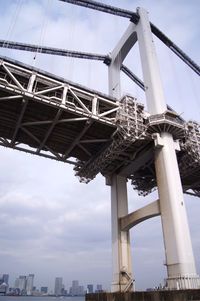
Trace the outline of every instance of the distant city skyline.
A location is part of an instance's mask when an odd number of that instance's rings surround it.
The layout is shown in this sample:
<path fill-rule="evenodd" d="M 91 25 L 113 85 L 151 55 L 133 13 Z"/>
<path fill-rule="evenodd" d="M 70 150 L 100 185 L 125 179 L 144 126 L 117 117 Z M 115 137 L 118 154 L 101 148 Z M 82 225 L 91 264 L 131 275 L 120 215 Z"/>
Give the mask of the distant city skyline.
<path fill-rule="evenodd" d="M 86 294 L 84 293 L 102 292 L 103 288 L 102 284 L 88 284 L 85 286 L 79 284 L 79 280 L 72 280 L 71 286 L 67 287 L 67 285 L 65 285 L 62 277 L 54 277 L 54 288 L 39 285 L 37 288 L 34 284 L 35 276 L 34 274 L 23 275 L 19 275 L 14 281 L 13 285 L 9 283 L 9 274 L 0 274 L 0 294 L 4 292 L 11 295 L 20 295 L 35 296 L 44 295 L 48 294 L 58 296 L 68 296 L 66 295 L 75 296 L 82 296 Z"/>

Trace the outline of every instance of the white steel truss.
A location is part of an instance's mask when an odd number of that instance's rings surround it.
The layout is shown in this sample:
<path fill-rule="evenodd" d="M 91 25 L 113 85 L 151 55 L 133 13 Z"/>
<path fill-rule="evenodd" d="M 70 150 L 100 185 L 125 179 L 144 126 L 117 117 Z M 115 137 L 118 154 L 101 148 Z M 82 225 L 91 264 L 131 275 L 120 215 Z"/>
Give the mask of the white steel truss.
<path fill-rule="evenodd" d="M 9 59 L 2 58 L 0 65 L 0 105 L 2 112 L 1 118 L 6 125 L 12 117 L 4 119 L 4 107 L 8 106 L 8 111 L 15 104 L 19 111 L 15 117 L 16 121 L 12 126 L 12 134 L 1 133 L 0 145 L 68 163 L 74 164 L 76 175 L 84 182 L 90 182 L 99 172 L 107 177 L 116 171 L 125 175 L 131 179 L 133 187 L 137 190 L 139 194 L 145 195 L 156 188 L 155 170 L 153 163 L 151 146 L 155 138 L 154 133 L 159 133 L 164 130 L 172 134 L 174 138 L 180 140 L 180 152 L 177 153 L 184 191 L 190 193 L 190 188 L 196 196 L 200 194 L 199 170 L 200 142 L 199 127 L 198 123 L 192 122 L 185 123 L 174 111 L 168 110 L 164 114 L 150 115 L 144 111 L 143 105 L 139 104 L 136 99 L 130 96 L 125 96 L 119 103 L 113 98 L 65 81 L 65 80 Z M 69 135 L 72 127 L 76 127 L 76 133 L 61 153 L 48 143 L 59 125 Z M 40 110 L 40 104 L 53 109 L 52 115 L 47 115 L 45 119 L 40 116 L 37 110 Z M 29 109 L 34 103 L 38 106 L 34 116 L 27 117 Z M 99 137 L 98 132 L 101 123 L 104 127 L 104 132 Z M 147 156 L 147 161 L 144 160 L 143 150 L 146 146 L 146 154 L 151 154 Z M 78 149 L 84 155 L 78 156 L 73 152 Z M 95 130 L 96 133 L 89 137 L 87 133 Z M 20 140 L 23 132 L 27 138 Z M 41 136 L 39 130 L 45 129 Z M 127 167 L 135 164 L 132 169 Z M 66 112 L 66 117 L 62 114 Z M 60 144 L 64 142 L 60 140 Z M 125 170 L 129 170 L 126 174 Z"/>

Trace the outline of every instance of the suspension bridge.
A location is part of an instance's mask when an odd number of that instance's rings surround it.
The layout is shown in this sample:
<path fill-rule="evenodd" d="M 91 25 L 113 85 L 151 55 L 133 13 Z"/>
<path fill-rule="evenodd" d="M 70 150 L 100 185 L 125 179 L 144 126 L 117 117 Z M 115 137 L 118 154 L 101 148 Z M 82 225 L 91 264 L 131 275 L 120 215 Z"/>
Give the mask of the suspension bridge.
<path fill-rule="evenodd" d="M 147 12 L 142 7 L 133 12 L 94 1 L 72 0 L 61 0 L 61 1 L 118 16 L 128 19 L 128 27 L 116 46 L 109 55 L 54 48 L 0 39 L 0 47 L 60 56 L 102 61 L 108 66 L 109 78 L 109 96 L 74 83 L 55 75 L 6 57 L 0 56 L 0 145 L 55 160 L 74 165 L 75 174 L 82 182 L 87 183 L 92 180 L 100 173 L 106 178 L 106 183 L 111 186 L 113 279 L 112 291 L 127 291 L 135 289 L 133 273 L 131 267 L 129 230 L 137 224 L 154 216 L 161 215 L 166 256 L 167 276 L 166 289 L 193 289 L 200 288 L 200 279 L 196 271 L 182 192 L 200 197 L 200 126 L 198 122 L 184 120 L 174 109 L 167 105 L 164 97 L 152 35 L 154 35 L 198 75 L 200 75 L 200 67 L 160 30 L 148 20 Z M 134 189 L 141 195 L 147 195 L 158 188 L 159 199 L 132 213 L 128 213 L 127 186 L 127 179 L 131 181 Z M 120 71 L 126 75 L 146 93 L 147 109 L 134 97 L 129 95 L 120 96 Z M 125 57 L 137 42 L 139 46 L 144 82 L 124 64 Z"/>

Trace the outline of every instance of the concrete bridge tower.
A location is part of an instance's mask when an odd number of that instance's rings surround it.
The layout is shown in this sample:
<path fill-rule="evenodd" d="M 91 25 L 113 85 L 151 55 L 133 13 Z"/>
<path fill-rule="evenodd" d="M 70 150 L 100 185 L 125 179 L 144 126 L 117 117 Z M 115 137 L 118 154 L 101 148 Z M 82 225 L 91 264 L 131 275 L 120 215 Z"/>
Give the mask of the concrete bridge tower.
<path fill-rule="evenodd" d="M 165 250 L 167 273 L 167 287 L 170 289 L 180 289 L 199 288 L 200 284 L 199 276 L 196 273 L 195 265 L 189 230 L 184 201 L 181 180 L 176 155 L 176 144 L 172 134 L 164 131 L 159 133 L 154 133 L 155 143 L 155 165 L 159 199 L 157 203 L 151 204 L 144 208 L 139 209 L 139 217 L 145 219 L 160 214 L 161 216 Z M 119 99 L 120 97 L 120 71 L 123 61 L 130 50 L 138 40 L 145 88 L 147 107 L 150 115 L 163 114 L 167 109 L 166 102 L 164 96 L 152 34 L 147 12 L 142 8 L 138 8 L 139 22 L 135 26 L 132 22 L 111 54 L 111 63 L 109 67 L 109 94 Z M 129 223 L 126 178 L 120 175 L 114 174 L 110 180 L 111 189 L 112 227 L 113 275 L 112 291 L 126 291 L 134 288 L 134 283 L 131 270 L 130 241 L 129 234 L 129 230 L 125 230 L 120 227 L 120 220 L 122 217 L 126 224 Z"/>

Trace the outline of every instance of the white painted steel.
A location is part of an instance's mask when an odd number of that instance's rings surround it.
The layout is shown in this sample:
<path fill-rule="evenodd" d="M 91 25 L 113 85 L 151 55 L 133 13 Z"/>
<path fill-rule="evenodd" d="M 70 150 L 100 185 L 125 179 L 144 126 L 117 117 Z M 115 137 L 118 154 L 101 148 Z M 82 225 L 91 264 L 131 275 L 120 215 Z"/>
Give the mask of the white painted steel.
<path fill-rule="evenodd" d="M 19 97 L 24 97 L 28 99 L 48 104 L 57 108 L 70 112 L 74 113 L 79 116 L 83 116 L 95 120 L 97 120 L 102 123 L 112 125 L 115 127 L 115 124 L 110 114 L 118 110 L 118 105 L 115 101 L 111 101 L 109 97 L 103 96 L 91 91 L 87 91 L 83 88 L 79 88 L 61 80 L 57 80 L 53 79 L 47 75 L 47 77 L 39 73 L 32 72 L 26 68 L 1 60 L 0 63 L 3 67 L 5 71 L 14 82 L 7 82 L 4 78 L 0 77 L 0 87 L 1 89 L 14 94 L 14 98 Z M 29 88 L 25 89 L 22 85 L 17 79 L 14 74 L 15 72 L 17 73 L 22 72 L 23 76 L 31 79 L 30 83 L 31 87 L 36 83 L 44 82 L 49 88 L 36 92 Z M 48 92 L 56 91 L 57 90 L 62 90 L 64 97 L 59 98 L 54 96 L 50 97 L 46 96 Z M 105 104 L 103 112 L 98 112 L 96 105 L 96 110 L 94 115 L 94 103 L 93 99 L 96 99 L 96 103 L 100 103 Z M 69 101 L 65 98 L 68 90 L 77 101 L 76 105 L 71 101 Z M 86 106 L 80 98 L 84 99 L 87 103 L 88 107 Z M 92 109 L 88 109 L 89 106 Z"/>
<path fill-rule="evenodd" d="M 167 271 L 168 275 L 167 284 L 169 289 L 180 289 L 199 288 L 199 278 L 196 272 L 192 248 L 184 201 L 180 177 L 173 138 L 170 133 L 161 133 L 162 147 L 155 150 L 155 164 L 160 204 L 161 215 L 165 247 Z M 138 11 L 140 18 L 137 28 L 137 32 L 141 58 L 144 80 L 146 89 L 145 90 L 148 110 L 152 115 L 163 113 L 166 109 L 166 105 L 158 67 L 155 49 L 147 13 L 144 9 L 139 8 Z"/>

